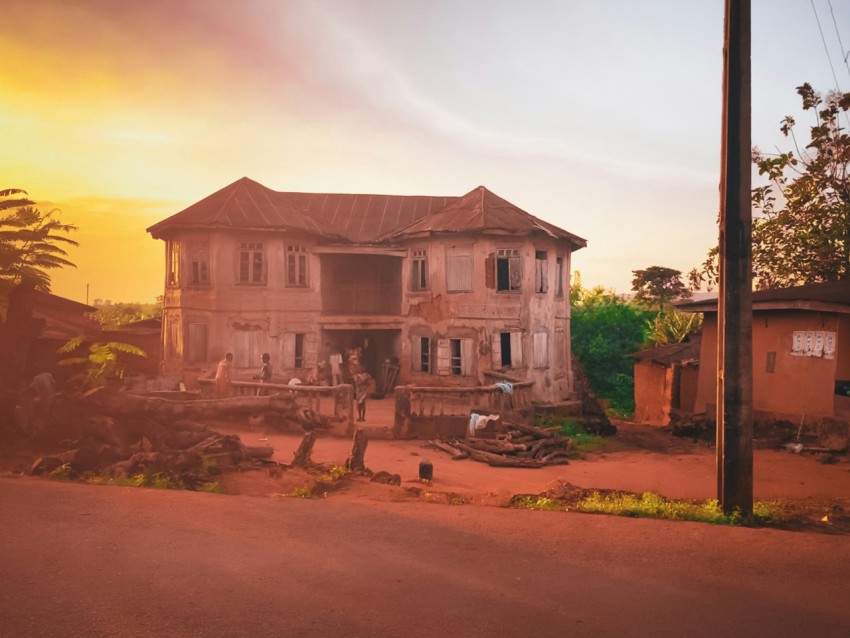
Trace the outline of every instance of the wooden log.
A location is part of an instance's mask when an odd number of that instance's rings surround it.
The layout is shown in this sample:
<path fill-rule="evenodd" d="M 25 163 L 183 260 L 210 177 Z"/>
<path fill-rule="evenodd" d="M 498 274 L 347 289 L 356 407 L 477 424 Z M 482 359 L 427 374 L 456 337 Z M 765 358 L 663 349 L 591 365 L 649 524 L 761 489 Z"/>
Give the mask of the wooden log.
<path fill-rule="evenodd" d="M 365 462 L 365 453 L 368 443 L 368 439 L 364 428 L 356 428 L 354 433 L 352 450 L 350 458 L 345 462 L 348 469 L 352 471 L 363 471 L 366 469 Z"/>
<path fill-rule="evenodd" d="M 298 448 L 294 454 L 292 465 L 298 467 L 303 467 L 307 465 L 311 462 L 311 457 L 312 449 L 316 439 L 316 431 L 309 431 L 304 436 Z"/>
<path fill-rule="evenodd" d="M 434 448 L 450 454 L 453 460 L 460 460 L 468 458 L 469 455 L 465 452 L 456 448 L 449 444 L 434 440 L 429 441 L 429 445 Z"/>
<path fill-rule="evenodd" d="M 473 448 L 457 441 L 456 445 L 461 449 L 469 454 L 472 459 L 489 464 L 494 467 L 511 467 L 534 468 L 545 467 L 542 463 L 533 459 L 505 456 Z"/>
<path fill-rule="evenodd" d="M 466 444 L 477 449 L 498 453 L 509 454 L 529 450 L 529 445 L 522 443 L 517 444 L 510 442 L 505 442 L 492 439 L 479 439 L 471 438 L 466 440 Z"/>
<path fill-rule="evenodd" d="M 259 414 L 271 410 L 286 413 L 292 413 L 296 411 L 295 399 L 290 395 L 248 396 L 208 400 L 174 401 L 157 397 L 149 397 L 119 392 L 101 392 L 92 396 L 92 400 L 96 401 L 103 413 L 118 416 L 134 416 L 143 414 L 155 420 L 172 421 L 183 419 L 205 419 L 226 416 L 234 416 Z"/>
<path fill-rule="evenodd" d="M 514 429 L 526 434 L 532 435 L 537 438 L 556 438 L 557 434 L 555 430 L 547 430 L 533 426 L 529 426 L 524 424 L 511 422 L 506 424 L 508 429 Z"/>

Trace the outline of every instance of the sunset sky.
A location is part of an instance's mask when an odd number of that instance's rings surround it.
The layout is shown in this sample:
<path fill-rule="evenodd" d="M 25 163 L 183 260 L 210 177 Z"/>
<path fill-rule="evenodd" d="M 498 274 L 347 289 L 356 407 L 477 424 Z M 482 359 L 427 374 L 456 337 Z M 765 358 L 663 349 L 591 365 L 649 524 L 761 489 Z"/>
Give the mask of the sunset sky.
<path fill-rule="evenodd" d="M 71 258 L 79 267 L 54 274 L 54 292 L 83 302 L 90 285 L 90 300 L 152 301 L 163 289 L 163 245 L 144 232 L 146 227 L 246 175 L 275 190 L 404 194 L 461 195 L 481 184 L 527 211 L 589 240 L 572 262 L 586 285 L 601 284 L 627 292 L 632 270 L 658 264 L 686 271 L 702 262 L 717 233 L 723 10 L 723 0 L 400 0 L 245 0 L 238 2 L 210 0 L 81 1 L 4 0 L 0 36 L 0 188 L 23 188 L 45 209 L 60 208 L 62 221 L 80 226 Z M 777 129 L 784 114 L 797 114 L 800 128 L 807 128 L 794 87 L 808 80 L 817 90 L 850 89 L 850 69 L 841 50 L 850 51 L 850 2 L 814 0 L 834 75 L 810 0 L 753 0 L 753 143 L 765 150 L 789 146 Z"/>

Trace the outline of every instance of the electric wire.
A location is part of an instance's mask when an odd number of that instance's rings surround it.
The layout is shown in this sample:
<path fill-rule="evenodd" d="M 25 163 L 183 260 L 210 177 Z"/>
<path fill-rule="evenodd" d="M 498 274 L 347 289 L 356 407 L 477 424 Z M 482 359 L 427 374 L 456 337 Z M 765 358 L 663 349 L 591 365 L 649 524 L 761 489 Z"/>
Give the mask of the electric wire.
<path fill-rule="evenodd" d="M 835 84 L 836 90 L 840 93 L 842 93 L 830 54 L 828 46 L 826 41 L 815 5 L 814 0 L 810 0 L 811 5 L 816 21 L 820 35 Z M 850 117 L 845 110 L 844 114 L 849 127 L 850 125 Z"/>
<path fill-rule="evenodd" d="M 848 57 L 850 57 L 850 50 L 845 50 L 840 34 L 835 16 L 834 11 L 831 0 L 828 0 L 830 11 L 831 16 L 838 41 L 844 63 L 848 71 L 848 74 L 850 74 L 850 64 L 848 64 Z"/>

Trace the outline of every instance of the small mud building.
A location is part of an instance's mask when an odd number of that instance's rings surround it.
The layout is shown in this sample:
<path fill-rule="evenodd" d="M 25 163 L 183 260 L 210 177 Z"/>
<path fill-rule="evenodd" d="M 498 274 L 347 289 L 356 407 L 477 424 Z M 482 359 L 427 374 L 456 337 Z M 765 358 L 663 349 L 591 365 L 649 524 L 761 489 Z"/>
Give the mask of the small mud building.
<path fill-rule="evenodd" d="M 820 423 L 840 423 L 845 434 L 850 420 L 850 293 L 850 281 L 844 280 L 772 290 L 755 291 L 752 296 L 753 320 L 753 407 L 755 421 L 786 420 L 796 425 L 816 425 Z M 693 411 L 715 414 L 716 395 L 717 300 L 679 302 L 676 307 L 687 312 L 704 312 L 698 384 Z"/>
<path fill-rule="evenodd" d="M 315 379 L 318 365 L 349 347 L 364 346 L 363 365 L 378 379 L 382 362 L 391 361 L 399 366 L 398 383 L 431 386 L 473 386 L 493 383 L 501 374 L 518 381 L 534 381 L 534 399 L 554 403 L 571 395 L 569 284 L 571 253 L 587 245 L 585 240 L 537 218 L 480 186 L 461 197 L 404 196 L 275 192 L 248 178 L 243 178 L 148 229 L 152 236 L 165 242 L 166 269 L 163 323 L 163 372 L 193 375 L 233 351 L 236 371 L 258 370 L 261 353 L 270 352 L 277 378 Z"/>

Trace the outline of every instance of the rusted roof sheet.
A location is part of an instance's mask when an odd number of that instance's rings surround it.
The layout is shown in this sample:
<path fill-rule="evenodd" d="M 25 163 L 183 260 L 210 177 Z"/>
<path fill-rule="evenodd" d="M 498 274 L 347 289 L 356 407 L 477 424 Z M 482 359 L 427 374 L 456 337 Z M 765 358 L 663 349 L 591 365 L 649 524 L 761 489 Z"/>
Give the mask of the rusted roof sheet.
<path fill-rule="evenodd" d="M 778 289 L 753 291 L 752 296 L 752 301 L 754 309 L 761 307 L 782 308 L 792 309 L 798 307 L 801 302 L 816 302 L 824 304 L 843 305 L 850 305 L 850 280 L 840 280 Z M 717 312 L 717 298 L 684 302 L 675 304 L 678 309 L 688 312 Z"/>
<path fill-rule="evenodd" d="M 463 197 L 276 192 L 244 176 L 239 180 L 178 213 L 147 228 L 154 238 L 162 238 L 172 230 L 198 228 L 223 228 L 302 231 L 332 241 L 345 240 L 356 243 L 371 243 L 402 238 L 422 233 L 451 232 L 498 231 L 523 234 L 539 231 L 554 237 L 570 240 L 576 248 L 586 246 L 586 241 L 559 228 L 530 215 L 480 186 Z"/>
<path fill-rule="evenodd" d="M 340 239 L 339 235 L 326 224 L 294 206 L 280 194 L 248 178 L 242 178 L 180 212 L 147 228 L 154 238 L 161 238 L 172 229 L 211 228 L 222 228 L 298 230 L 322 237 Z"/>
<path fill-rule="evenodd" d="M 649 361 L 668 367 L 676 363 L 682 364 L 690 362 L 698 362 L 700 357 L 700 338 L 696 337 L 687 342 L 673 344 L 669 344 L 633 353 L 627 356 L 638 361 Z"/>
<path fill-rule="evenodd" d="M 488 190 L 483 186 L 479 186 L 439 211 L 388 234 L 384 239 L 395 240 L 423 234 L 445 233 L 494 232 L 524 235 L 539 232 L 554 238 L 570 241 L 576 249 L 586 246 L 585 240 L 526 212 Z"/>
<path fill-rule="evenodd" d="M 97 335 L 100 330 L 100 324 L 89 315 L 97 310 L 90 306 L 49 293 L 32 290 L 32 316 L 45 322 L 44 327 L 38 338 L 47 339 L 68 340 L 74 337 L 81 336 L 91 337 Z"/>
<path fill-rule="evenodd" d="M 154 238 L 161 238 L 171 229 L 202 228 L 244 228 L 279 230 L 298 230 L 330 240 L 345 240 L 361 243 L 373 242 L 379 236 L 444 207 L 455 198 L 448 197 L 280 192 L 274 191 L 248 178 L 241 179 L 180 212 L 148 228 Z"/>

